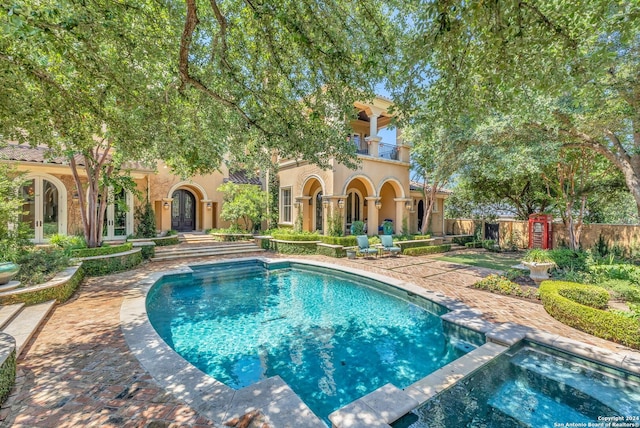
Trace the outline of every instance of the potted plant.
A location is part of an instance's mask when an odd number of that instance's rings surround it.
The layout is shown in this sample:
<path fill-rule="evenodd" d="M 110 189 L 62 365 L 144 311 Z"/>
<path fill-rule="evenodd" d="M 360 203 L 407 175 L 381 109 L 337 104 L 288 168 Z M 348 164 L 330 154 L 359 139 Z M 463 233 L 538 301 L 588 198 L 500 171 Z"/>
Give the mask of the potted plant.
<path fill-rule="evenodd" d="M 550 251 L 541 249 L 532 249 L 527 251 L 523 259 L 523 263 L 522 264 L 530 270 L 530 278 L 538 284 L 544 280 L 549 279 L 548 270 L 556 265 L 551 255 Z"/>

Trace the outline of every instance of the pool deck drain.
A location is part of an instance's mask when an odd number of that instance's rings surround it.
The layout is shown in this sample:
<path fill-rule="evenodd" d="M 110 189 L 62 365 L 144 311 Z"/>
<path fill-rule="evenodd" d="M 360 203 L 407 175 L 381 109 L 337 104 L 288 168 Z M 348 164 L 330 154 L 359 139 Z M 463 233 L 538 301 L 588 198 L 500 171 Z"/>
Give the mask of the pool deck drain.
<path fill-rule="evenodd" d="M 149 277 L 150 273 L 169 270 L 194 264 L 187 261 L 171 261 L 145 265 L 131 271 L 102 277 L 85 279 L 79 291 L 69 302 L 57 306 L 47 323 L 28 345 L 18 365 L 17 385 L 0 411 L 1 425 L 19 428 L 36 426 L 40 428 L 88 426 L 116 427 L 179 426 L 198 428 L 221 426 L 168 391 L 148 374 L 126 343 L 118 315 L 124 298 L 129 298 L 138 293 L 138 282 Z M 387 258 L 360 260 L 337 259 L 321 256 L 300 256 L 301 259 L 318 261 L 350 271 L 355 269 L 394 278 L 402 283 L 410 283 L 434 296 L 446 296 L 452 300 L 458 299 L 478 313 L 484 313 L 482 320 L 500 323 L 510 322 L 524 330 L 527 340 L 555 347 L 640 374 L 640 353 L 625 347 L 567 327 L 549 316 L 539 304 L 470 288 L 482 275 L 477 271 L 438 261 L 430 256 Z M 418 270 L 413 274 L 397 272 L 395 268 L 414 264 Z M 189 395 L 186 382 L 182 388 L 174 384 L 176 394 Z M 272 261 L 282 260 L 279 255 L 268 254 Z M 208 259 L 214 261 L 234 257 L 217 257 Z M 461 320 L 465 319 L 464 312 L 457 312 Z M 281 410 L 272 406 L 273 413 Z M 431 275 L 437 271 L 442 275 Z M 255 256 L 265 257 L 264 253 Z"/>

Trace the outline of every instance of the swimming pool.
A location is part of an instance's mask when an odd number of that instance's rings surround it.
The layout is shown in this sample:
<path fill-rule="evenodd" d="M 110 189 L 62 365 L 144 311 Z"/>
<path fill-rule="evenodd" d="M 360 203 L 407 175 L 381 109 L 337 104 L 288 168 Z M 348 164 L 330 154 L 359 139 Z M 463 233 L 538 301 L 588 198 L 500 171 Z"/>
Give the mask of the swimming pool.
<path fill-rule="evenodd" d="M 640 427 L 640 376 L 592 362 L 552 348 L 529 342 L 518 345 L 506 353 L 495 359 L 479 370 L 433 398 L 393 424 L 393 428 L 476 427 L 598 427 L 613 426 Z"/>
<path fill-rule="evenodd" d="M 385 284 L 347 273 L 293 263 L 265 265 L 261 263 L 236 263 L 192 266 L 192 275 L 166 275 L 152 287 L 147 296 L 146 306 L 150 322 L 165 342 L 194 366 L 230 387 L 239 389 L 276 375 L 280 376 L 316 414 L 326 419 L 331 412 L 388 383 L 403 388 L 465 354 L 484 342 L 482 335 L 449 328 L 440 318 L 447 310 L 441 306 Z"/>

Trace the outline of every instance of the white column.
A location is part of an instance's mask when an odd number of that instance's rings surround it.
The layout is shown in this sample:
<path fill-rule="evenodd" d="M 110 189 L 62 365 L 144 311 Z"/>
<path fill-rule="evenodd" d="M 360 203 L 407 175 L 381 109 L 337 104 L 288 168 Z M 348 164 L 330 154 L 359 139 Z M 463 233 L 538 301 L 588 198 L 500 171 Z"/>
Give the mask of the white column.
<path fill-rule="evenodd" d="M 378 234 L 378 226 L 379 210 L 375 207 L 375 202 L 379 200 L 379 198 L 374 196 L 369 197 L 365 197 L 367 204 L 367 235 L 372 236 Z"/>

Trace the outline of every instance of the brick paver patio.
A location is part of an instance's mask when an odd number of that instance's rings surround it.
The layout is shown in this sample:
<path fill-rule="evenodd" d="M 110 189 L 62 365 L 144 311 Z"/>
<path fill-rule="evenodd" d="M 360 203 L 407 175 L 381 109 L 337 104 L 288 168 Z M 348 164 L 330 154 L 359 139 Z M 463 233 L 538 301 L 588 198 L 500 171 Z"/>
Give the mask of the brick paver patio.
<path fill-rule="evenodd" d="M 188 261 L 151 263 L 129 272 L 85 280 L 76 296 L 68 302 L 58 306 L 19 361 L 17 384 L 11 396 L 0 411 L 2 426 L 25 427 L 74 427 L 83 426 L 124 427 L 203 427 L 215 425 L 160 388 L 141 366 L 129 350 L 120 329 L 120 309 L 124 295 L 136 284 L 142 273 L 167 270 L 197 262 L 192 259 Z M 306 256 L 319 260 L 365 270 L 404 280 L 458 299 L 470 306 L 483 312 L 488 320 L 496 322 L 516 322 L 611 350 L 628 350 L 623 346 L 591 336 L 566 326 L 551 318 L 538 303 L 493 294 L 469 288 L 470 284 L 494 271 L 438 261 L 428 256 L 348 260 L 316 256 Z"/>

